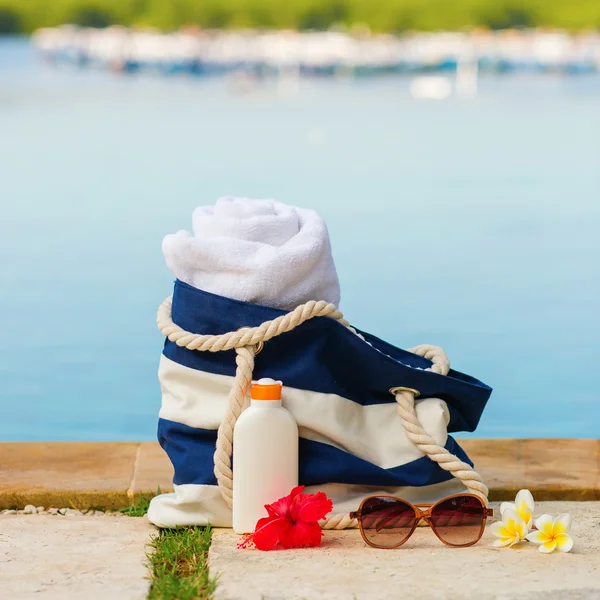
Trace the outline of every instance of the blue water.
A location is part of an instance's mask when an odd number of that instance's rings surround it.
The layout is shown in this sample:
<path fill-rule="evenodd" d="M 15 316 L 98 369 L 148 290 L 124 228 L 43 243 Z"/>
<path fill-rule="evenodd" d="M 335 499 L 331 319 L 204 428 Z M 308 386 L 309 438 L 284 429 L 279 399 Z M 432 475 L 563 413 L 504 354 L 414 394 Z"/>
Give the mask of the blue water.
<path fill-rule="evenodd" d="M 426 342 L 444 346 L 454 367 L 482 379 L 495 389 L 476 434 L 482 437 L 533 436 L 598 437 L 600 427 L 600 77 L 489 77 L 481 80 L 476 100 L 416 101 L 409 96 L 407 78 L 303 81 L 298 95 L 282 98 L 270 86 L 245 94 L 234 93 L 230 81 L 123 75 L 54 68 L 37 61 L 25 40 L 0 41 L 0 405 L 0 440 L 153 440 L 160 397 L 156 373 L 163 340 L 155 328 L 155 307 L 170 293 L 172 279 L 159 250 L 164 234 L 190 227 L 193 208 L 227 194 L 266 197 L 317 209 L 328 223 L 342 287 L 342 309 L 354 324 L 404 347 Z"/>

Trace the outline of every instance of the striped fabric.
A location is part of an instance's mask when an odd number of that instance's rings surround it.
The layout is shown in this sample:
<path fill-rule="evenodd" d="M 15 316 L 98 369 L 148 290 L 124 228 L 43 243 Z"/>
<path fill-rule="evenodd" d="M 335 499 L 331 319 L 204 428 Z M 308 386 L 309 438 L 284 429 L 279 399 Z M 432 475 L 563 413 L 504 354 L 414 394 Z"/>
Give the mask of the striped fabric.
<path fill-rule="evenodd" d="M 415 406 L 421 423 L 437 442 L 467 462 L 471 462 L 448 432 L 474 430 L 492 390 L 487 385 L 452 369 L 446 377 L 425 370 L 431 362 L 362 332 L 368 344 L 331 318 L 316 318 L 267 342 L 256 358 L 254 378 L 271 377 L 284 381 L 283 402 L 297 420 L 300 436 L 300 483 L 326 492 L 335 500 L 334 512 L 355 510 L 362 496 L 378 492 L 399 494 L 409 500 L 425 502 L 462 490 L 462 484 L 421 453 L 407 438 L 389 390 L 396 386 L 415 388 L 422 393 Z M 156 525 L 168 527 L 191 524 L 231 527 L 231 515 L 218 490 L 212 467 L 218 428 L 225 413 L 227 398 L 235 372 L 234 351 L 211 353 L 186 350 L 167 340 L 158 370 L 163 396 L 159 418 L 158 439 L 174 465 L 174 492 L 153 499 L 148 516 Z M 285 313 L 276 309 L 254 305 L 211 294 L 177 281 L 174 288 L 172 312 L 174 322 L 193 333 L 219 334 L 271 320 Z"/>

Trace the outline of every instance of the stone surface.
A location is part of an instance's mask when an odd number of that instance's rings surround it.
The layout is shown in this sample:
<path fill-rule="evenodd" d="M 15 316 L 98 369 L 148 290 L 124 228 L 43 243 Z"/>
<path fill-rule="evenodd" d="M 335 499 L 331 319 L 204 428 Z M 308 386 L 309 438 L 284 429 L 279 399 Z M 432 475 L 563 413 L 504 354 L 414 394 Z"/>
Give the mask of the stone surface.
<path fill-rule="evenodd" d="M 0 574 L 1 588 L 0 597 L 12 600 L 39 598 L 45 600 L 59 600 L 82 597 L 86 600 L 105 600 L 111 598 L 122 600 L 142 600 L 146 598 L 149 587 L 148 573 L 145 564 L 146 545 L 150 538 L 152 530 L 146 519 L 126 517 L 122 519 L 107 521 L 83 517 L 61 518 L 47 515 L 0 517 Z"/>
<path fill-rule="evenodd" d="M 163 450 L 154 442 L 138 443 L 0 443 L 0 509 L 22 507 L 26 505 L 67 506 L 79 509 L 101 507 L 107 509 L 116 509 L 129 506 L 138 493 L 155 494 L 159 485 L 162 492 L 172 490 L 173 469 Z M 474 461 L 490 489 L 490 500 L 510 500 L 520 488 L 527 487 L 532 490 L 538 499 L 555 500 L 600 500 L 600 440 L 495 439 L 491 440 L 461 439 L 461 444 Z"/>
<path fill-rule="evenodd" d="M 53 506 L 70 506 L 81 508 L 92 506 L 115 507 L 127 506 L 130 502 L 127 494 L 133 475 L 138 443 L 0 443 L 0 507 L 23 506 L 27 504 Z"/>
<path fill-rule="evenodd" d="M 542 597 L 551 600 L 575 599 L 600 600 L 600 502 L 544 502 L 536 506 L 536 517 L 546 512 L 556 516 L 564 511 L 572 514 L 575 545 L 571 553 L 541 554 L 533 544 L 525 543 L 510 549 L 491 548 L 493 537 L 488 530 L 479 544 L 469 548 L 455 549 L 444 546 L 429 528 L 419 528 L 404 547 L 394 550 L 377 550 L 366 546 L 357 530 L 325 532 L 322 548 L 271 552 L 235 549 L 239 537 L 230 530 L 218 529 L 214 531 L 209 560 L 211 577 L 219 576 L 215 600 L 222 600 L 376 600 L 396 600 L 403 597 L 412 600 L 429 600 L 433 598 L 459 600 L 531 600 Z"/>
<path fill-rule="evenodd" d="M 173 468 L 164 451 L 157 442 L 145 442 L 141 443 L 134 480 L 131 487 L 134 494 L 143 493 L 148 493 L 155 494 L 160 486 L 161 493 L 173 491 Z"/>

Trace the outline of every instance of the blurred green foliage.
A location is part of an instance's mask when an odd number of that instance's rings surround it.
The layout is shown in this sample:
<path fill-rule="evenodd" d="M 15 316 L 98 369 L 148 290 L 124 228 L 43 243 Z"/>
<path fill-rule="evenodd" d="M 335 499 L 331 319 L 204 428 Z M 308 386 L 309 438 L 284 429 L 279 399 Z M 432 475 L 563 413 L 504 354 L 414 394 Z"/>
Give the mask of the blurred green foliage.
<path fill-rule="evenodd" d="M 202 27 L 229 28 L 251 27 L 309 29 L 326 29 L 333 25 L 365 25 L 375 31 L 432 30 L 440 29 L 453 30 L 476 27 L 500 28 L 540 26 L 556 27 L 574 30 L 600 28 L 600 1 L 596 0 L 0 0 L 0 33 L 30 32 L 40 27 L 71 23 L 99 27 L 112 24 L 152 26 L 165 30 L 175 29 L 183 25 L 196 24 Z"/>
<path fill-rule="evenodd" d="M 22 30 L 23 28 L 19 15 L 15 10 L 9 7 L 0 6 L 0 35 L 5 34 L 16 33 Z"/>

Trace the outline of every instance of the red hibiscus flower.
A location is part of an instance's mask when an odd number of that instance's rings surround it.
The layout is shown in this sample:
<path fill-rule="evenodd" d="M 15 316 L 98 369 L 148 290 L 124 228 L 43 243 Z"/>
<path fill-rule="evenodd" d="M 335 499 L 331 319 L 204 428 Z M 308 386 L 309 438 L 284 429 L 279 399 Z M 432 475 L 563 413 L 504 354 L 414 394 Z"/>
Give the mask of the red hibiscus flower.
<path fill-rule="evenodd" d="M 288 496 L 281 498 L 274 503 L 265 506 L 269 516 L 261 519 L 257 522 L 254 532 L 243 537 L 237 547 L 244 548 L 251 544 L 260 550 L 286 549 L 308 547 L 316 547 L 320 545 L 322 534 L 318 521 L 324 518 L 333 508 L 332 502 L 322 491 L 315 494 L 307 494 L 301 493 L 305 486 L 298 486 L 293 489 Z"/>

